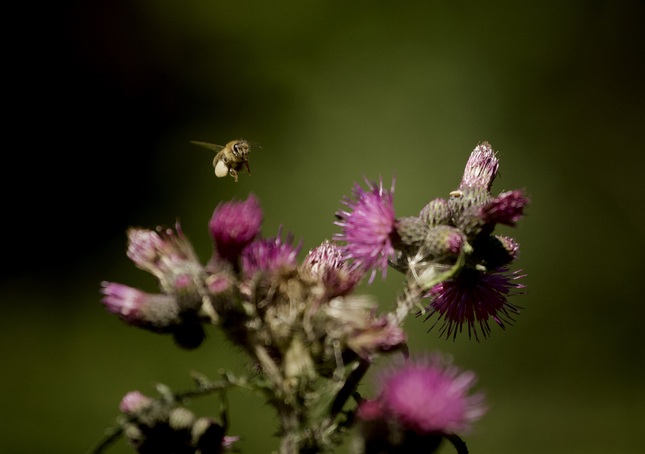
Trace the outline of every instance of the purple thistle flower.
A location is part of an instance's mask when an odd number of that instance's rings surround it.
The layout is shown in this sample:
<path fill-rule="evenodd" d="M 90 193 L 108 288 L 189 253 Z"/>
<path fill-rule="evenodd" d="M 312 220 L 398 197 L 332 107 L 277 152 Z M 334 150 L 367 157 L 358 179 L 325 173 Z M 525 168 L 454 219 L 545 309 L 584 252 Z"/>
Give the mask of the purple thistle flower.
<path fill-rule="evenodd" d="M 128 242 L 127 255 L 137 267 L 150 273 L 157 277 L 164 292 L 169 293 L 175 292 L 179 288 L 187 289 L 189 285 L 201 272 L 202 268 L 191 244 L 182 231 L 180 225 L 176 223 L 175 230 L 159 227 L 155 230 L 136 228 L 131 228 L 127 230 Z"/>
<path fill-rule="evenodd" d="M 465 267 L 458 275 L 431 288 L 425 296 L 432 300 L 427 308 L 430 312 L 426 320 L 437 314 L 438 318 L 430 329 L 434 328 L 437 323 L 441 322 L 440 335 L 456 338 L 457 332 L 461 332 L 463 325 L 467 325 L 469 338 L 473 334 L 478 341 L 478 326 L 484 338 L 490 335 L 489 319 L 495 321 L 501 328 L 505 328 L 505 323 L 510 325 L 514 322 L 513 315 L 519 314 L 520 307 L 508 302 L 507 297 L 513 295 L 513 291 L 525 288 L 525 286 L 514 281 L 526 276 L 517 271 L 509 273 L 507 268 L 499 268 L 490 272 L 485 272 Z"/>
<path fill-rule="evenodd" d="M 241 259 L 242 269 L 246 277 L 251 277 L 258 272 L 275 272 L 285 267 L 295 267 L 297 263 L 297 255 L 302 245 L 292 246 L 293 238 L 292 234 L 288 234 L 284 242 L 281 238 L 281 229 L 279 229 L 277 237 L 257 240 L 249 244 L 241 253 Z"/>
<path fill-rule="evenodd" d="M 488 202 L 480 209 L 481 215 L 487 224 L 494 224 L 498 223 L 513 226 L 517 223 L 523 214 L 524 207 L 530 202 L 524 194 L 522 190 L 506 191 Z"/>
<path fill-rule="evenodd" d="M 341 202 L 349 208 L 348 212 L 340 209 L 336 214 L 338 220 L 334 223 L 342 228 L 343 232 L 335 235 L 334 239 L 347 243 L 343 246 L 345 258 L 354 260 L 353 266 L 363 271 L 372 270 L 369 282 L 373 281 L 377 270 L 382 270 L 383 277 L 385 277 L 389 259 L 393 259 L 395 252 L 391 238 L 395 228 L 396 219 L 393 204 L 394 180 L 390 191 L 385 190 L 381 180 L 378 185 L 365 179 L 369 190 L 365 191 L 356 183 L 352 191 L 353 198 L 345 197 Z"/>
<path fill-rule="evenodd" d="M 209 223 L 209 228 L 211 235 L 214 240 L 216 249 L 219 256 L 231 262 L 236 261 L 243 249 L 254 240 L 260 231 L 263 215 L 258 199 L 251 193 L 246 201 L 240 202 L 235 201 L 222 203 L 217 206 Z"/>
<path fill-rule="evenodd" d="M 102 301 L 108 311 L 120 316 L 125 320 L 133 321 L 139 319 L 143 308 L 151 297 L 149 294 L 134 288 L 124 285 L 116 283 L 102 282 L 102 292 L 104 296 Z"/>
<path fill-rule="evenodd" d="M 439 354 L 408 360 L 404 363 L 397 362 L 395 366 L 381 373 L 379 378 L 380 386 L 379 400 L 384 410 L 383 414 L 395 420 L 405 429 L 410 430 L 422 435 L 431 434 L 453 434 L 457 432 L 467 432 L 471 427 L 471 423 L 482 417 L 487 410 L 484 404 L 484 397 L 482 393 L 470 394 L 470 390 L 476 381 L 475 373 L 468 371 L 463 371 L 451 364 L 449 358 Z M 372 409 L 368 414 L 370 416 L 379 414 Z"/>
<path fill-rule="evenodd" d="M 190 243 L 177 223 L 174 231 L 169 228 L 152 230 L 137 228 L 130 228 L 127 233 L 128 237 L 128 243 L 127 256 L 140 268 L 158 276 L 162 276 L 172 271 L 174 267 L 183 265 L 187 263 L 198 263 L 197 257 Z"/>
<path fill-rule="evenodd" d="M 489 191 L 497 174 L 499 166 L 499 162 L 495 155 L 495 153 L 488 142 L 483 142 L 476 147 L 471 154 L 467 162 L 459 189 L 475 187 L 478 188 L 483 188 Z"/>
<path fill-rule="evenodd" d="M 495 238 L 500 241 L 500 242 L 509 255 L 512 261 L 518 258 L 519 252 L 520 247 L 518 243 L 512 238 L 505 236 L 500 235 L 496 235 Z"/>
<path fill-rule="evenodd" d="M 346 295 L 353 290 L 363 276 L 363 271 L 356 269 L 352 269 L 344 257 L 342 248 L 326 239 L 321 245 L 311 250 L 303 262 L 302 269 L 323 282 L 327 290 L 327 297 L 332 298 L 338 296 Z"/>
<path fill-rule="evenodd" d="M 151 398 L 145 395 L 138 391 L 131 391 L 126 394 L 122 399 L 119 405 L 120 411 L 128 415 L 134 415 L 154 401 Z"/>
<path fill-rule="evenodd" d="M 179 319 L 179 305 L 173 296 L 162 294 L 150 294 L 123 284 L 107 282 L 101 282 L 103 296 L 102 302 L 108 311 L 117 315 L 128 324 L 160 330 L 175 324 Z"/>

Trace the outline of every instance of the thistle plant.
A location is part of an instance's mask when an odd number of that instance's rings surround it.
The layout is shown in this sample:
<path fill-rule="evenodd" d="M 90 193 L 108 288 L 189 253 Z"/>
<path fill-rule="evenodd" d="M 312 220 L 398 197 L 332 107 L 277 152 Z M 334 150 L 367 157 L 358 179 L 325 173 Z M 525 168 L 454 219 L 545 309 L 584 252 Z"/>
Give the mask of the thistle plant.
<path fill-rule="evenodd" d="M 209 260 L 203 265 L 178 223 L 172 228 L 129 228 L 127 254 L 137 267 L 152 274 L 159 282 L 159 291 L 153 294 L 118 283 L 101 283 L 104 307 L 127 324 L 156 333 L 171 335 L 179 347 L 192 350 L 203 345 L 206 325 L 216 325 L 252 364 L 245 376 L 226 372 L 213 379 L 194 374 L 194 388 L 178 392 L 158 384 L 156 397 L 132 391 L 122 398 L 118 422 L 92 452 L 101 452 L 122 435 L 138 453 L 216 453 L 243 449 L 243 440 L 228 432 L 227 394 L 237 389 L 255 392 L 276 411 L 280 454 L 333 452 L 349 436 L 355 453 L 435 453 L 446 439 L 459 454 L 468 452 L 462 437 L 487 410 L 483 393 L 474 391 L 476 374 L 459 368 L 442 352 L 409 352 L 403 324 L 408 317 L 430 321 L 429 329 L 450 340 L 463 333 L 477 342 L 491 335 L 493 324 L 505 328 L 521 311 L 508 299 L 523 290 L 521 271 L 510 271 L 520 246 L 513 238 L 494 234 L 497 224 L 516 226 L 529 200 L 522 190 L 490 193 L 500 163 L 489 143 L 479 143 L 468 159 L 461 182 L 447 197 L 430 200 L 416 216 L 397 217 L 394 208 L 394 181 L 388 190 L 381 181 L 355 185 L 335 215 L 339 231 L 299 259 L 301 245 L 295 243 L 293 234 L 280 230 L 272 237 L 262 233 L 263 210 L 256 194 L 216 205 L 208 226 L 214 246 Z M 389 267 L 405 275 L 403 287 L 392 305 L 378 304 L 374 298 L 354 293 L 360 282 L 386 276 Z M 198 417 L 187 407 L 188 399 L 215 394 L 219 402 L 212 415 Z M 370 367 L 376 367 L 376 395 L 363 397 L 357 390 Z"/>

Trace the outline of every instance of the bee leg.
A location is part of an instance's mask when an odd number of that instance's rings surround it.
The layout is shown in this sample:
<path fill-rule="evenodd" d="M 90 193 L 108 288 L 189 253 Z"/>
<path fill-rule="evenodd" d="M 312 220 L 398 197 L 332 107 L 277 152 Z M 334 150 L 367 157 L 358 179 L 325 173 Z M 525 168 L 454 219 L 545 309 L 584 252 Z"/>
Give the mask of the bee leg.
<path fill-rule="evenodd" d="M 238 175 L 237 171 L 230 167 L 229 172 L 232 177 L 234 177 L 236 183 L 238 180 Z"/>

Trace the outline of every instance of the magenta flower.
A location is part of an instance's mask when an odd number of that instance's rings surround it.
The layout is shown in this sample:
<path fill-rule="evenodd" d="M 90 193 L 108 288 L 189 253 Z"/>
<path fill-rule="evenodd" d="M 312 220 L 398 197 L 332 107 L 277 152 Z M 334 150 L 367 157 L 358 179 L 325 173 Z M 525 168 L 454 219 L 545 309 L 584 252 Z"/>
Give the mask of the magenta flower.
<path fill-rule="evenodd" d="M 101 290 L 104 296 L 102 302 L 108 311 L 117 315 L 125 322 L 132 325 L 161 330 L 178 322 L 179 318 L 179 305 L 173 296 L 162 294 L 150 294 L 123 284 L 103 282 Z"/>
<path fill-rule="evenodd" d="M 524 194 L 522 190 L 514 190 L 505 192 L 494 198 L 481 207 L 480 211 L 482 216 L 487 224 L 503 224 L 513 226 L 517 223 L 523 214 L 524 208 L 530 202 Z"/>
<path fill-rule="evenodd" d="M 241 258 L 242 270 L 247 277 L 251 277 L 258 272 L 266 272 L 271 273 L 279 270 L 285 267 L 295 267 L 297 263 L 297 255 L 300 249 L 301 245 L 293 246 L 293 236 L 289 233 L 284 241 L 281 238 L 281 234 L 279 229 L 278 235 L 273 238 L 263 239 L 257 240 L 251 243 L 242 251 Z"/>
<path fill-rule="evenodd" d="M 499 166 L 499 162 L 495 155 L 495 153 L 488 142 L 483 142 L 476 147 L 471 154 L 467 162 L 459 189 L 472 188 L 483 188 L 489 191 L 497 174 Z"/>
<path fill-rule="evenodd" d="M 350 266 L 344 257 L 342 248 L 326 239 L 320 246 L 311 250 L 303 262 L 302 269 L 312 275 L 320 279 L 324 284 L 327 290 L 327 297 L 332 298 L 338 296 L 346 295 L 353 290 L 363 276 L 363 272 Z"/>
<path fill-rule="evenodd" d="M 137 413 L 149 405 L 153 400 L 147 396 L 138 391 L 131 391 L 126 394 L 122 399 L 119 405 L 120 411 L 128 415 L 133 415 Z"/>
<path fill-rule="evenodd" d="M 240 202 L 235 201 L 222 203 L 217 206 L 209 223 L 209 229 L 219 256 L 231 262 L 236 261 L 243 249 L 255 239 L 260 231 L 263 215 L 258 199 L 251 193 L 246 201 Z"/>
<path fill-rule="evenodd" d="M 202 268 L 191 244 L 177 223 L 174 231 L 169 228 L 158 228 L 154 230 L 135 228 L 128 229 L 128 244 L 127 255 L 137 267 L 146 271 L 157 277 L 164 292 L 169 293 L 176 291 L 178 286 L 185 289 L 192 280 L 200 275 Z"/>
<path fill-rule="evenodd" d="M 501 268 L 488 272 L 465 268 L 458 275 L 431 288 L 426 295 L 431 301 L 427 308 L 430 312 L 426 320 L 436 314 L 438 318 L 430 329 L 441 322 L 440 335 L 456 338 L 457 332 L 461 332 L 463 324 L 467 326 L 469 338 L 473 334 L 478 341 L 478 328 L 485 339 L 490 334 L 489 318 L 497 323 L 501 328 L 505 328 L 505 324 L 512 324 L 514 315 L 519 313 L 520 307 L 509 303 L 507 298 L 526 286 L 515 281 L 525 276 L 518 271 L 508 273 L 508 268 Z"/>
<path fill-rule="evenodd" d="M 381 270 L 385 278 L 389 259 L 393 259 L 395 251 L 393 246 L 391 237 L 395 229 L 395 214 L 393 204 L 394 180 L 390 191 L 383 189 L 382 181 L 378 184 L 366 180 L 369 191 L 365 191 L 356 183 L 352 191 L 353 199 L 348 197 L 344 198 L 342 203 L 348 207 L 348 211 L 339 211 L 335 214 L 339 220 L 334 223 L 343 229 L 342 233 L 335 235 L 335 239 L 346 243 L 344 247 L 344 254 L 347 259 L 352 259 L 355 267 L 363 271 L 373 270 L 368 282 L 372 283 L 377 270 Z"/>
<path fill-rule="evenodd" d="M 462 371 L 451 363 L 447 358 L 438 353 L 431 356 L 408 360 L 382 373 L 380 377 L 380 391 L 378 399 L 381 403 L 385 417 L 391 418 L 403 428 L 419 434 L 451 434 L 470 431 L 471 423 L 482 417 L 487 410 L 484 404 L 484 397 L 482 393 L 468 394 L 476 381 L 475 373 L 468 371 Z M 369 416 L 379 414 L 370 408 L 371 412 L 361 411 Z"/>

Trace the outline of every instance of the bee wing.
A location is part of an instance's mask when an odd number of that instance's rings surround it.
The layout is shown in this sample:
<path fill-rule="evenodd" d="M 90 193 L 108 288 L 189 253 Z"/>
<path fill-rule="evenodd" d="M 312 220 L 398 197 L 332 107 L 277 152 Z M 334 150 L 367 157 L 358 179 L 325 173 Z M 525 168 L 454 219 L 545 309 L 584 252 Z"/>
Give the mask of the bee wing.
<path fill-rule="evenodd" d="M 207 148 L 208 149 L 215 151 L 219 151 L 224 147 L 220 145 L 208 143 L 207 142 L 195 141 L 190 141 L 190 143 Z"/>

